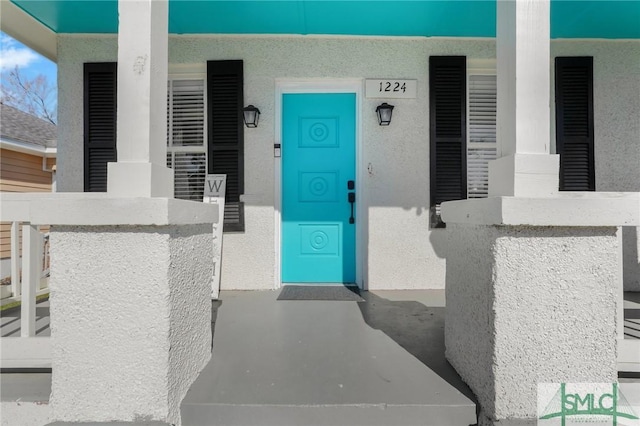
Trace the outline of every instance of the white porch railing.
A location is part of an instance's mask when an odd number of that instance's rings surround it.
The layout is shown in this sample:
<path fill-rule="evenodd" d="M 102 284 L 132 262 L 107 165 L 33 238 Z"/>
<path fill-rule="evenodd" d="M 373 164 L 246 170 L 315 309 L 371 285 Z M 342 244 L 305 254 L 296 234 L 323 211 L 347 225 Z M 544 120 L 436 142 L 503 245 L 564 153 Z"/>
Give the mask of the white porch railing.
<path fill-rule="evenodd" d="M 43 273 L 48 269 L 48 242 L 39 231 L 39 227 L 48 225 L 47 220 L 42 220 L 43 214 L 39 212 L 40 221 L 34 221 L 30 206 L 31 201 L 55 197 L 60 198 L 78 198 L 77 194 L 27 193 L 2 193 L 0 197 L 0 221 L 12 223 L 11 232 L 12 243 L 11 248 L 11 290 L 14 297 L 19 297 L 21 302 L 21 320 L 19 337 L 0 337 L 0 368 L 4 369 L 13 368 L 51 368 L 51 345 L 49 337 L 36 336 L 36 298 L 40 285 Z M 22 226 L 22 257 L 19 250 L 19 232 Z"/>
<path fill-rule="evenodd" d="M 43 270 L 48 269 L 48 250 L 46 250 L 48 243 L 40 232 L 39 226 L 26 221 L 22 222 L 13 220 L 11 228 L 11 286 L 12 298 L 21 301 L 20 337 L 4 337 L 0 339 L 0 347 L 1 351 L 0 368 L 51 368 L 51 349 L 49 337 L 36 337 L 36 298 L 43 276 Z M 19 230 L 22 225 L 22 257 L 20 257 Z"/>
<path fill-rule="evenodd" d="M 617 326 L 618 336 L 617 344 L 618 362 L 618 371 L 625 372 L 640 372 L 640 339 L 625 336 L 625 308 L 623 276 L 623 246 L 622 229 L 620 226 L 617 233 L 619 250 L 618 253 L 618 269 L 619 273 L 618 280 Z"/>
<path fill-rule="evenodd" d="M 22 294 L 21 271 L 24 265 L 21 254 L 20 245 L 20 229 L 30 225 L 29 223 L 23 223 L 16 221 L 11 222 L 10 241 L 11 284 L 7 292 L 3 294 L 2 299 L 20 300 Z M 41 226 L 37 226 L 40 237 L 38 242 L 39 246 L 38 253 L 40 265 L 40 282 L 37 287 L 37 291 L 45 290 L 48 286 L 48 282 L 46 279 L 49 273 L 50 258 L 49 255 L 49 234 L 42 232 Z M 24 238 L 26 234 L 23 233 L 22 245 L 26 245 Z"/>

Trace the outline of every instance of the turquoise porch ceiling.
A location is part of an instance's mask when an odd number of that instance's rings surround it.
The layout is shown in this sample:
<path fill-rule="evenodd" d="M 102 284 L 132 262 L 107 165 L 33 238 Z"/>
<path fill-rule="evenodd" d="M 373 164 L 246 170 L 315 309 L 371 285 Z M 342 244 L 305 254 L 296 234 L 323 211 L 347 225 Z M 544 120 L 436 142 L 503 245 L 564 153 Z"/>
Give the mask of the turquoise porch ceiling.
<path fill-rule="evenodd" d="M 175 34 L 315 34 L 398 36 L 428 36 L 495 37 L 496 0 L 360 1 L 266 1 L 244 0 L 228 1 L 208 0 L 170 0 L 169 31 Z M 640 39 L 640 0 L 617 0 L 601 1 L 579 0 L 551 0 L 551 38 L 581 38 Z M 117 0 L 11 0 L 18 6 L 57 33 L 117 33 Z"/>

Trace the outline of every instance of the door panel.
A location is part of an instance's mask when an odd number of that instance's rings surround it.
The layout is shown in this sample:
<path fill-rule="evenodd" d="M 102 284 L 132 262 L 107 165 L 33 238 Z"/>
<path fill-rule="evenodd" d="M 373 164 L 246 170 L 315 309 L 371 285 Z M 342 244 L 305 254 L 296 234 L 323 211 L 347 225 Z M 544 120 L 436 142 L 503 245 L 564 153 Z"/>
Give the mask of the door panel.
<path fill-rule="evenodd" d="M 349 221 L 352 210 L 348 198 L 348 181 L 355 181 L 355 94 L 351 93 L 334 94 L 283 94 L 282 156 L 282 282 L 355 283 L 355 224 Z"/>

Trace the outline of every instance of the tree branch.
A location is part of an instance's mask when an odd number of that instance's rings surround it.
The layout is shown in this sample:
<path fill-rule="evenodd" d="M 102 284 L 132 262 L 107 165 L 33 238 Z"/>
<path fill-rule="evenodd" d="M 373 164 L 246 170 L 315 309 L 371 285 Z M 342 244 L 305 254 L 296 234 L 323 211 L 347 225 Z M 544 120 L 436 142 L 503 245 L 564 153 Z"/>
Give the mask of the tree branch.
<path fill-rule="evenodd" d="M 56 125 L 56 104 L 55 99 L 50 99 L 55 89 L 50 87 L 45 76 L 41 74 L 31 80 L 22 76 L 20 69 L 16 66 L 13 70 L 3 75 L 0 85 L 0 101 L 5 104 L 12 106 L 39 117 Z"/>

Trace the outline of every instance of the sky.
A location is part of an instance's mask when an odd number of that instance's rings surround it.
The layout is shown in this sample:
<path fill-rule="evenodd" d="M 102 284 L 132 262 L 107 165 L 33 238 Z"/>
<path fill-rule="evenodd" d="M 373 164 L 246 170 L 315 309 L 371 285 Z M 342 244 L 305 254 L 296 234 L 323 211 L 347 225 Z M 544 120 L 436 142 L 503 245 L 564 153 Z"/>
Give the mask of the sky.
<path fill-rule="evenodd" d="M 0 32 L 0 71 L 3 73 L 11 70 L 17 65 L 21 71 L 27 78 L 32 79 L 41 74 L 45 75 L 50 87 L 57 87 L 57 65 L 53 62 L 30 49 L 3 32 Z"/>

